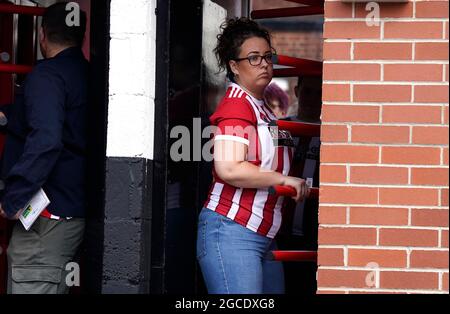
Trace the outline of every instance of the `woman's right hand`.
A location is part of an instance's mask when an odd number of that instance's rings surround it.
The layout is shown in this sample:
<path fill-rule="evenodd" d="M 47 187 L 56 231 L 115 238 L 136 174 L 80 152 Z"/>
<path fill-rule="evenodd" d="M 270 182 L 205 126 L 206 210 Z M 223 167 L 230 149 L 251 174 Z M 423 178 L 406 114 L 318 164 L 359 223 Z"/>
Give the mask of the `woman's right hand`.
<path fill-rule="evenodd" d="M 307 198 L 310 194 L 310 190 L 308 186 L 306 185 L 306 181 L 303 179 L 295 177 L 285 176 L 284 179 L 283 185 L 287 186 L 291 186 L 296 189 L 297 195 L 292 197 L 296 202 L 300 202 Z"/>

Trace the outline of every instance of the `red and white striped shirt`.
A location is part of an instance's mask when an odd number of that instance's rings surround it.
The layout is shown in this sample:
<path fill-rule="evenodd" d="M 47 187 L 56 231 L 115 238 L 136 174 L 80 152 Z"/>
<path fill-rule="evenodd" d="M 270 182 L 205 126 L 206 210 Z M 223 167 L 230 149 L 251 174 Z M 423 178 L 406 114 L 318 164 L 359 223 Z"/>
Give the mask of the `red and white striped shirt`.
<path fill-rule="evenodd" d="M 278 172 L 288 176 L 293 155 L 293 146 L 281 146 L 285 143 L 277 140 L 281 138 L 293 140 L 287 131 L 277 131 L 269 126 L 270 122 L 277 119 L 269 107 L 259 100 L 246 93 L 239 85 L 232 83 L 229 87 L 225 96 L 210 119 L 211 124 L 217 126 L 220 131 L 215 134 L 214 141 L 225 140 L 237 141 L 246 144 L 248 148 L 247 161 L 256 165 L 263 170 Z M 213 169 L 213 181 L 204 207 L 214 211 L 229 218 L 251 230 L 269 238 L 274 238 L 280 228 L 282 220 L 281 209 L 284 197 L 269 195 L 268 187 L 263 189 L 240 188 L 228 184 L 219 177 Z M 252 132 L 241 132 L 242 129 L 254 131 Z"/>

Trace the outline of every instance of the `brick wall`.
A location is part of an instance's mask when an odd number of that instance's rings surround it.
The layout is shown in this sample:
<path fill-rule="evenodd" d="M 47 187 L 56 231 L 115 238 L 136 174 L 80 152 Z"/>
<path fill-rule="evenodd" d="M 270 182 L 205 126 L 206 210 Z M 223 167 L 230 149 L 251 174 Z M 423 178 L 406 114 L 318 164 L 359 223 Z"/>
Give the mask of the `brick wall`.
<path fill-rule="evenodd" d="M 448 293 L 448 229 L 449 218 L 448 213 L 448 63 L 448 1 L 415 1 L 406 3 L 380 4 L 380 26 L 367 26 L 365 20 L 365 4 L 336 1 L 325 1 L 324 47 L 323 126 L 322 131 L 319 249 L 318 293 Z"/>
<path fill-rule="evenodd" d="M 323 46 L 322 33 L 321 31 L 307 31 L 297 30 L 295 31 L 275 31 L 271 33 L 272 37 L 272 44 L 276 49 L 278 54 L 311 60 L 322 61 Z"/>

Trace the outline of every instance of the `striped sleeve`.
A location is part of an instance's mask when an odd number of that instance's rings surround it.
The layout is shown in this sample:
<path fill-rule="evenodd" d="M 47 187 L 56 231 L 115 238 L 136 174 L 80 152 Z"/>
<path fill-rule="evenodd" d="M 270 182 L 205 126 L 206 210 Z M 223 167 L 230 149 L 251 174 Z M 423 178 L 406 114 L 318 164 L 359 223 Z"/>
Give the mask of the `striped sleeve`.
<path fill-rule="evenodd" d="M 211 124 L 217 126 L 217 128 L 214 139 L 215 141 L 222 140 L 229 140 L 239 142 L 248 145 L 250 140 L 254 135 L 257 122 L 253 109 L 246 99 L 241 98 L 239 99 L 227 99 L 221 103 L 214 114 L 210 117 Z"/>

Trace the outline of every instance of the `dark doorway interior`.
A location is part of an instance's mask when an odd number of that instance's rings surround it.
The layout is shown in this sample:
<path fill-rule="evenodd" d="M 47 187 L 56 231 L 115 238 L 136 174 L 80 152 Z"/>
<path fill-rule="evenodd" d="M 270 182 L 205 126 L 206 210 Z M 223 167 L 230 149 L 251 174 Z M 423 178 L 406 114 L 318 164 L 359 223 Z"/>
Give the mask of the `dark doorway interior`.
<path fill-rule="evenodd" d="M 199 139 L 194 126 L 194 118 L 199 118 L 198 123 L 203 124 L 201 102 L 202 1 L 171 0 L 158 2 L 157 74 L 155 126 L 155 149 L 152 218 L 152 267 L 150 283 L 150 293 L 188 294 L 197 292 L 198 274 L 195 252 L 196 221 L 204 196 L 207 191 L 208 174 L 202 173 L 201 161 L 194 161 L 194 149 L 199 148 L 193 142 Z M 174 161 L 171 157 L 171 145 L 180 139 L 179 135 L 175 138 L 170 138 L 170 133 L 176 126 L 189 132 L 188 145 L 191 149 L 188 160 Z"/>
<path fill-rule="evenodd" d="M 109 37 L 110 0 L 91 1 L 90 45 L 90 98 L 88 116 L 89 125 L 88 170 L 88 208 L 86 220 L 86 234 L 81 259 L 81 289 L 75 289 L 84 293 L 101 293 L 103 270 L 102 272 L 104 241 L 104 219 L 105 197 L 106 142 L 108 94 Z"/>

